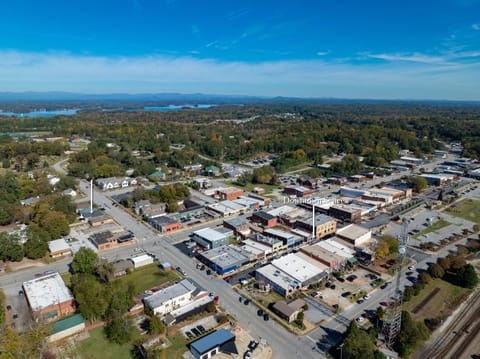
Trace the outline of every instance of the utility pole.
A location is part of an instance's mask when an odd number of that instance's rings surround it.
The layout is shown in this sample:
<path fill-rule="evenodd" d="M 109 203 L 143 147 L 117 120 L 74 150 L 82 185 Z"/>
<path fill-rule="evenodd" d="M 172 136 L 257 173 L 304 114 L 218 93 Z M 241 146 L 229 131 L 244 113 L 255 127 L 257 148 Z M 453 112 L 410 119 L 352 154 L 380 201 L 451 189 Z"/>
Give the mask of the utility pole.
<path fill-rule="evenodd" d="M 90 213 L 93 213 L 93 179 L 91 179 L 90 182 Z"/>

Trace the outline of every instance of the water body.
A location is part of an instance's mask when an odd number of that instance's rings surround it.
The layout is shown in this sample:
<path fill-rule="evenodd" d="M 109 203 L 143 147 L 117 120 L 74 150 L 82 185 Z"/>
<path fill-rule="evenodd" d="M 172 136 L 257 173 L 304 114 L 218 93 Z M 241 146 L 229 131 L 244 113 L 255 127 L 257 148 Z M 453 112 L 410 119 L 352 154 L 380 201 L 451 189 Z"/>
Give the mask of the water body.
<path fill-rule="evenodd" d="M 209 104 L 198 104 L 194 105 L 186 104 L 184 105 L 180 105 L 158 106 L 147 106 L 143 108 L 144 110 L 149 111 L 170 111 L 181 110 L 186 108 L 191 109 L 207 109 L 215 106 L 217 105 Z"/>
<path fill-rule="evenodd" d="M 77 114 L 79 110 L 77 109 L 65 109 L 63 110 L 50 110 L 52 111 L 45 110 L 37 111 L 33 111 L 26 113 L 22 113 L 6 112 L 0 111 L 0 116 L 15 117 L 21 117 L 19 118 L 26 117 L 34 118 L 45 117 L 52 117 L 61 115 L 70 116 Z"/>

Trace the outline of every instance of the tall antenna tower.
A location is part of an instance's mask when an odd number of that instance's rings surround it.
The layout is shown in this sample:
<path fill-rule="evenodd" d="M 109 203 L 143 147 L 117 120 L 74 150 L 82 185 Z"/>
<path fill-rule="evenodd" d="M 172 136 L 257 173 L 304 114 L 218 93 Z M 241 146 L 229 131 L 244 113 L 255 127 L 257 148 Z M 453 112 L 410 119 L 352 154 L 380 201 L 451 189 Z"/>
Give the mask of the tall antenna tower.
<path fill-rule="evenodd" d="M 397 270 L 395 284 L 395 292 L 393 296 L 394 300 L 393 305 L 387 312 L 383 325 L 382 331 L 385 337 L 387 347 L 392 348 L 395 340 L 399 335 L 401 328 L 401 310 L 403 299 L 403 294 L 400 289 L 400 285 L 402 268 L 406 253 L 406 247 L 408 239 L 408 219 L 403 217 L 402 226 L 402 233 L 398 236 L 399 248 L 398 250 L 399 254 L 399 264 Z"/>

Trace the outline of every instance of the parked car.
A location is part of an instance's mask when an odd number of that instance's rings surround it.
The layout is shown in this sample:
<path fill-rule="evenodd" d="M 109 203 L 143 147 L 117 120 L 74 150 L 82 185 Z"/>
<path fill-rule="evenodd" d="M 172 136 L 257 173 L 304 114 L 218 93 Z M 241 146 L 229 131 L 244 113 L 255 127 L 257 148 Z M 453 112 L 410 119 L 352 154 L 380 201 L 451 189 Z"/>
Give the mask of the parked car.
<path fill-rule="evenodd" d="M 269 314 L 267 313 L 266 312 L 263 316 L 264 321 L 268 321 L 270 318 L 269 319 Z"/>
<path fill-rule="evenodd" d="M 262 309 L 258 309 L 257 311 L 257 315 L 259 316 L 263 316 L 264 315 L 264 311 Z"/>
<path fill-rule="evenodd" d="M 193 339 L 194 337 L 194 336 L 190 331 L 186 331 L 188 332 L 185 332 L 185 336 L 186 335 L 188 339 Z"/>
<path fill-rule="evenodd" d="M 409 272 L 410 271 L 412 271 L 416 268 L 412 265 L 408 267 Z"/>
<path fill-rule="evenodd" d="M 365 318 L 361 316 L 356 319 L 358 323 L 362 323 L 365 319 Z"/>
<path fill-rule="evenodd" d="M 364 295 L 363 299 L 366 300 L 368 300 L 370 298 L 368 294 L 367 294 L 365 295 Z"/>
<path fill-rule="evenodd" d="M 365 301 L 362 299 L 358 299 L 357 302 L 357 304 L 361 304 Z"/>
<path fill-rule="evenodd" d="M 180 267 L 176 267 L 176 271 L 180 273 L 185 276 L 186 276 L 186 272 Z"/>
<path fill-rule="evenodd" d="M 336 285 L 334 284 L 333 283 L 330 287 L 330 289 L 334 290 L 335 288 L 336 290 Z"/>
<path fill-rule="evenodd" d="M 199 330 L 195 328 L 192 328 L 191 331 L 195 336 L 199 336 L 201 334 Z"/>
<path fill-rule="evenodd" d="M 244 305 L 248 306 L 246 305 L 249 305 L 250 301 L 251 300 L 246 299 L 245 301 L 244 299 L 244 303 L 243 301 Z"/>
<path fill-rule="evenodd" d="M 206 331 L 206 330 L 202 325 L 198 325 L 196 328 L 202 333 L 205 333 Z"/>
<path fill-rule="evenodd" d="M 342 297 L 346 298 L 347 297 L 351 295 L 351 292 L 347 291 L 347 292 L 342 293 Z"/>
<path fill-rule="evenodd" d="M 349 282 L 353 282 L 357 277 L 356 275 L 351 275 L 346 278 Z"/>

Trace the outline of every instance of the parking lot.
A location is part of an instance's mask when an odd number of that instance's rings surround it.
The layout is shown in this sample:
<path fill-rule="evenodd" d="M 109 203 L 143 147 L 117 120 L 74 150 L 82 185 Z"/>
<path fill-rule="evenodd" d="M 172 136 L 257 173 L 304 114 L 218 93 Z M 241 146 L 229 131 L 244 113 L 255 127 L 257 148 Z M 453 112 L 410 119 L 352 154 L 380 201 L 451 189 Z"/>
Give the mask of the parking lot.
<path fill-rule="evenodd" d="M 218 324 L 215 318 L 215 314 L 207 317 L 200 319 L 181 328 L 182 334 L 188 339 L 192 339 L 207 332 L 208 331 L 215 328 Z"/>
<path fill-rule="evenodd" d="M 7 307 L 7 311 L 6 316 L 7 323 L 11 323 L 12 326 L 17 329 L 20 330 L 27 328 L 32 324 L 32 320 L 27 302 L 23 293 L 22 287 L 21 283 L 16 283 L 11 285 L 3 287 L 3 291 L 5 295 L 5 303 Z"/>

